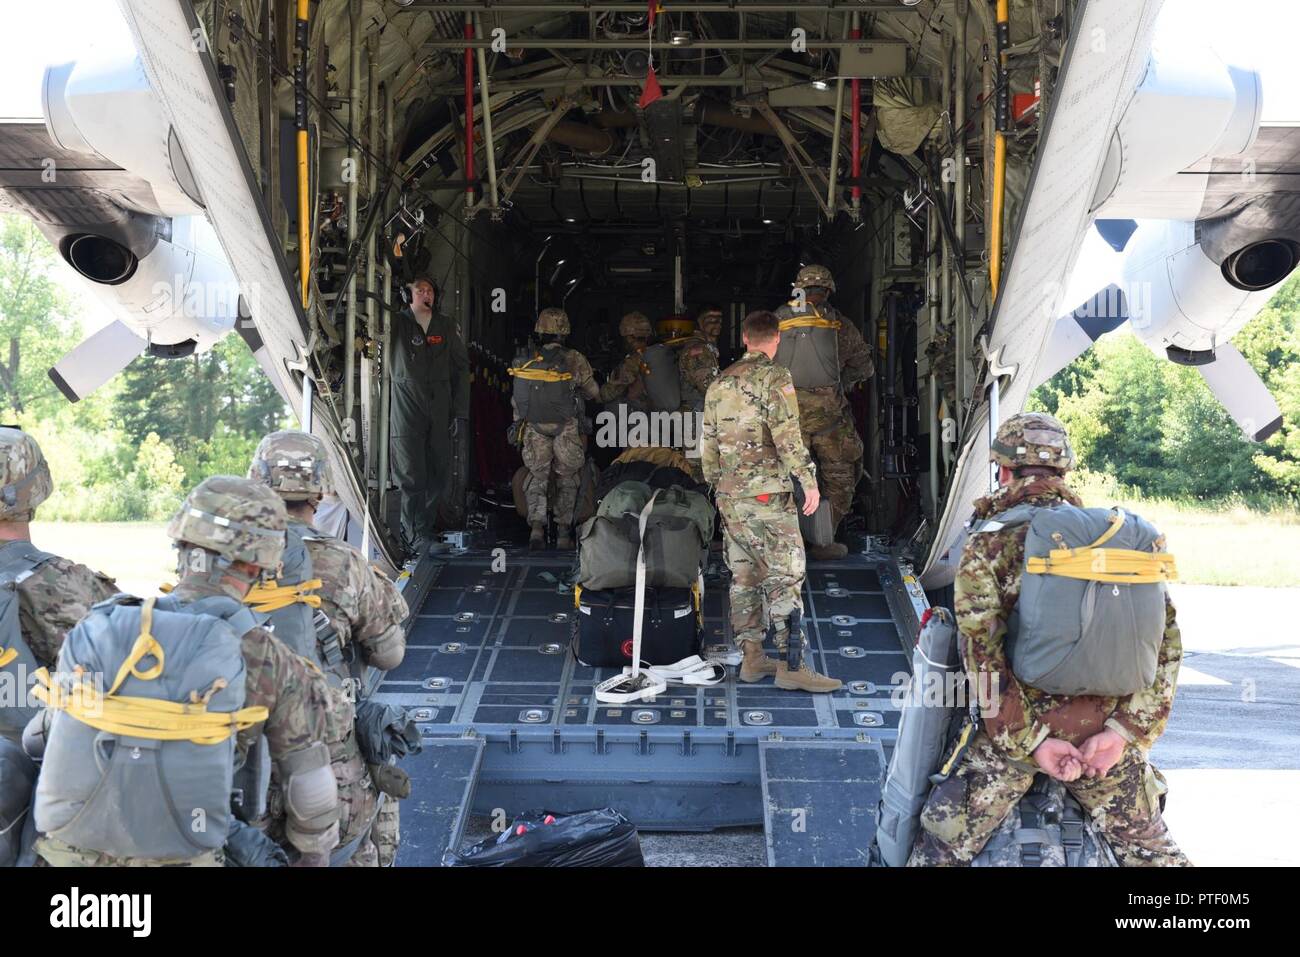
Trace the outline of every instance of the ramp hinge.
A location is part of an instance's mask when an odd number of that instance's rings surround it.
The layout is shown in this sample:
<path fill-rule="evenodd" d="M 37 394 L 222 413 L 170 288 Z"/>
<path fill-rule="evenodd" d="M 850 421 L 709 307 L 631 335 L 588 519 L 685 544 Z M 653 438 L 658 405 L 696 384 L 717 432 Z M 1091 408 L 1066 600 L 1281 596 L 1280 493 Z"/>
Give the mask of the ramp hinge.
<path fill-rule="evenodd" d="M 605 733 L 603 729 L 597 729 L 596 734 L 594 748 L 594 753 L 598 755 L 604 755 L 608 753 L 605 744 Z"/>
<path fill-rule="evenodd" d="M 643 756 L 653 753 L 653 746 L 649 744 L 648 735 L 648 731 L 642 729 L 639 734 L 638 749 L 638 753 Z"/>
<path fill-rule="evenodd" d="M 566 752 L 567 746 L 562 740 L 560 729 L 553 729 L 552 740 L 551 753 L 556 754 L 562 754 Z"/>
<path fill-rule="evenodd" d="M 682 741 L 680 748 L 680 753 L 684 756 L 694 756 L 695 749 L 691 739 L 691 734 L 689 730 L 683 732 Z"/>
<path fill-rule="evenodd" d="M 513 728 L 509 730 L 508 753 L 515 754 L 520 752 L 518 731 Z"/>
<path fill-rule="evenodd" d="M 728 731 L 724 747 L 725 754 L 729 757 L 735 757 L 738 752 L 735 733 L 734 731 Z"/>

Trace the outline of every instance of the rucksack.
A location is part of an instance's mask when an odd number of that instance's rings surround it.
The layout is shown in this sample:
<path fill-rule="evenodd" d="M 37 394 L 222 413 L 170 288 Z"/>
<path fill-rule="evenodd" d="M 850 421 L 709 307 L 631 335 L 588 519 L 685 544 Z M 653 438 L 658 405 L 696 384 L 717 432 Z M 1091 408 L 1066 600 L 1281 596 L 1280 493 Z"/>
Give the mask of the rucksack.
<path fill-rule="evenodd" d="M 267 718 L 266 708 L 244 708 L 246 677 L 240 637 L 258 624 L 251 612 L 232 597 L 216 596 L 184 603 L 171 596 L 147 601 L 121 594 L 96 606 L 66 637 L 54 676 L 47 676 L 38 693 L 53 711 L 35 802 L 36 829 L 74 847 L 127 858 L 187 859 L 222 846 L 228 831 L 237 732 Z"/>
<path fill-rule="evenodd" d="M 17 585 L 55 556 L 37 549 L 28 541 L 13 541 L 0 548 L 0 735 L 17 741 L 26 725 L 40 708 L 30 697 L 30 680 L 40 666 L 21 632 Z"/>
<path fill-rule="evenodd" d="M 794 313 L 795 303 L 791 303 L 779 313 L 780 340 L 774 361 L 790 370 L 794 386 L 801 389 L 823 388 L 840 385 L 840 371 L 838 347 L 838 333 L 841 323 L 839 319 L 827 319 L 811 304 L 806 304 L 806 313 Z"/>
<path fill-rule="evenodd" d="M 979 533 L 1028 523 L 1018 605 L 1009 617 L 1005 647 L 1017 679 L 1050 694 L 1123 697 L 1152 686 L 1165 630 L 1166 582 L 1176 578 L 1173 556 L 1163 551 L 1163 537 L 1148 521 L 1118 509 L 1082 508 L 1066 504 L 1048 507 L 1020 505 L 980 523 L 972 532 Z"/>
<path fill-rule="evenodd" d="M 508 373 L 514 378 L 513 397 L 519 421 L 540 424 L 560 424 L 577 417 L 580 411 L 567 361 L 567 350 L 560 348 L 543 348 L 534 357 L 508 369 Z"/>
<path fill-rule="evenodd" d="M 674 486 L 659 492 L 647 521 L 644 541 L 647 576 L 646 584 L 651 587 L 690 588 L 696 584 L 706 559 L 708 546 L 713 536 L 714 510 L 706 496 Z M 579 533 L 579 573 L 577 584 L 586 589 L 604 590 L 630 587 L 635 584 L 637 555 L 641 545 L 638 525 L 640 513 L 655 493 L 646 483 L 629 481 L 614 487 L 602 498 L 595 515 L 581 526 Z"/>

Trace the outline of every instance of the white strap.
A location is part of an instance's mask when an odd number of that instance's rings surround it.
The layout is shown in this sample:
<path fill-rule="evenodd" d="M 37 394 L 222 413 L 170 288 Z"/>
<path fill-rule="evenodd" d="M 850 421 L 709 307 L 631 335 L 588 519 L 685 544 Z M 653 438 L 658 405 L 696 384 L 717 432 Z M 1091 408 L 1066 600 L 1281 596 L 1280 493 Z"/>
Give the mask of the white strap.
<path fill-rule="evenodd" d="M 645 600 L 645 592 L 647 572 L 644 551 L 644 533 L 659 490 L 655 490 L 641 511 L 639 517 L 639 544 L 636 565 L 632 661 L 631 675 L 635 678 L 640 672 L 640 658 Z"/>
<path fill-rule="evenodd" d="M 644 663 L 643 671 L 654 679 L 682 685 L 708 687 L 721 683 L 726 678 L 726 668 L 722 662 L 712 659 L 702 659 L 696 654 L 669 665 L 652 665 Z M 631 666 L 625 666 L 622 672 L 626 675 L 631 675 Z"/>
<path fill-rule="evenodd" d="M 667 682 L 653 675 L 647 670 L 635 675 L 627 673 L 629 669 L 625 668 L 624 673 L 616 675 L 596 685 L 594 691 L 596 699 L 599 703 L 624 704 L 655 698 L 667 690 Z"/>

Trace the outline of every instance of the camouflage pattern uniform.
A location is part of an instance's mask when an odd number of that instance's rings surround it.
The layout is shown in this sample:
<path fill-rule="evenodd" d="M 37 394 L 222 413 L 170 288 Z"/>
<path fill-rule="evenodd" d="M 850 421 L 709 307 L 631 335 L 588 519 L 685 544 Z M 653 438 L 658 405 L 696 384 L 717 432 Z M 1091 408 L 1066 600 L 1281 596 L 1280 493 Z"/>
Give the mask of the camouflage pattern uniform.
<path fill-rule="evenodd" d="M 646 371 L 640 352 L 653 337 L 654 331 L 648 318 L 639 312 L 626 314 L 620 321 L 619 333 L 630 351 L 611 372 L 605 383 L 599 387 L 598 398 L 603 404 L 625 399 L 631 408 L 644 409 L 647 399 L 644 376 Z"/>
<path fill-rule="evenodd" d="M 38 566 L 31 574 L 16 583 L 21 634 L 39 665 L 52 669 L 67 632 L 81 620 L 93 605 L 114 595 L 117 590 L 113 580 L 78 563 L 56 556 Z M 38 443 L 29 435 L 16 428 L 0 427 L 0 487 L 12 489 L 12 504 L 0 500 L 0 523 L 26 523 L 33 520 L 36 508 L 53 492 L 52 477 Z"/>
<path fill-rule="evenodd" d="M 731 571 L 730 612 L 734 640 L 762 643 L 769 621 L 777 620 L 777 649 L 784 649 L 788 635 L 786 618 L 794 609 L 802 609 L 801 592 L 805 571 L 805 557 L 790 478 L 792 474 L 808 487 L 816 480 L 816 470 L 799 434 L 799 414 L 790 373 L 759 351 L 750 351 L 721 374 L 707 390 L 704 406 L 701 442 L 701 463 L 706 481 L 715 488 L 723 525 L 727 563 Z"/>
<path fill-rule="evenodd" d="M 215 525 L 197 513 L 221 515 L 246 526 L 282 532 L 287 522 L 283 504 L 270 491 L 244 479 L 218 475 L 205 481 L 193 491 L 168 525 L 168 533 L 181 549 L 178 569 L 183 577 L 171 594 L 185 603 L 220 594 L 242 602 L 243 592 L 227 578 L 241 576 L 226 562 L 247 560 L 265 572 L 278 566 L 284 540 Z M 245 667 L 245 707 L 266 707 L 268 720 L 237 733 L 238 752 L 245 756 L 259 735 L 264 735 L 274 764 L 329 739 L 334 705 L 330 687 L 321 672 L 258 626 L 240 637 Z M 181 861 L 116 857 L 42 836 L 36 842 L 36 852 L 52 866 L 210 866 L 222 863 L 222 854 L 216 850 Z M 305 852 L 319 853 L 337 842 L 337 820 L 326 829 L 294 836 Z"/>
<path fill-rule="evenodd" d="M 680 345 L 677 352 L 677 360 L 682 400 L 682 410 L 684 414 L 702 413 L 704 397 L 709 387 L 719 374 L 719 353 L 716 343 L 717 335 L 721 326 L 721 314 L 711 310 L 701 313 L 697 320 L 697 327 Z M 689 456 L 687 460 L 689 474 L 698 481 L 703 479 L 702 469 L 697 456 Z M 698 446 L 698 434 L 695 439 Z"/>
<path fill-rule="evenodd" d="M 802 439 L 817 463 L 821 494 L 829 501 L 835 526 L 851 510 L 854 492 L 863 474 L 864 446 L 858 433 L 845 393 L 875 373 L 869 347 L 852 321 L 828 302 L 816 304 L 805 298 L 802 307 L 796 299 L 774 311 L 781 321 L 804 316 L 818 315 L 830 321 L 838 321 L 837 344 L 840 378 L 839 387 L 797 388 Z M 826 267 L 810 266 L 801 270 L 793 288 L 814 288 L 813 280 L 834 292 L 834 282 Z"/>
<path fill-rule="evenodd" d="M 965 668 L 996 694 L 996 713 L 987 716 L 952 777 L 934 788 L 926 804 L 909 866 L 968 864 L 1030 786 L 1038 769 L 1031 755 L 1050 736 L 1077 745 L 1106 728 L 1115 731 L 1128 743 L 1121 758 L 1104 777 L 1081 777 L 1065 785 L 1094 820 L 1121 865 L 1188 865 L 1163 823 L 1158 799 L 1164 788 L 1145 757 L 1167 725 L 1183 650 L 1173 604 L 1167 600 L 1165 634 L 1152 687 L 1124 698 L 1052 695 L 1019 682 L 1010 667 L 1004 645 L 1007 621 L 1018 602 L 1028 524 L 972 535 L 965 547 L 955 579 L 954 604 Z M 1065 471 L 1074 461 L 1063 427 L 1049 415 L 1033 413 L 1012 417 L 1000 428 L 991 459 L 1010 466 L 1040 464 Z M 1016 479 L 975 504 L 976 519 L 995 515 L 1019 504 L 1046 506 L 1082 503 L 1059 475 L 1032 475 Z"/>
<path fill-rule="evenodd" d="M 525 488 L 529 525 L 546 525 L 548 509 L 547 495 L 552 469 L 555 474 L 556 495 L 554 503 L 549 503 L 558 527 L 565 530 L 572 525 L 583 465 L 586 459 L 586 438 L 577 418 L 560 423 L 524 423 L 521 429 L 520 444 L 521 457 L 531 476 Z M 555 342 L 544 344 L 543 350 L 561 350 L 573 389 L 590 400 L 596 399 L 599 393 L 589 361 L 579 352 Z M 568 335 L 569 319 L 561 309 L 547 308 L 540 313 L 534 330 L 541 334 Z M 516 407 L 515 414 L 518 422 L 519 411 Z"/>
<path fill-rule="evenodd" d="M 313 576 L 322 582 L 317 596 L 342 646 L 358 648 L 364 660 L 386 670 L 400 663 L 405 651 L 405 634 L 401 626 L 408 613 L 407 604 L 394 584 L 367 564 L 363 556 L 344 542 L 324 536 L 294 516 L 287 523 L 303 534 Z M 331 685 L 332 708 L 330 729 L 327 742 L 340 797 L 340 848 L 358 841 L 349 866 L 378 866 L 373 824 L 381 796 L 361 754 L 355 732 L 355 709 L 349 687 Z M 285 501 L 315 504 L 329 487 L 327 451 L 320 439 L 305 432 L 286 430 L 267 435 L 260 444 L 249 469 L 249 476 L 267 482 Z M 267 833 L 283 845 L 283 793 L 276 782 L 269 797 Z M 390 832 L 382 837 L 382 843 L 395 845 L 396 814 L 389 814 Z"/>
<path fill-rule="evenodd" d="M 410 611 L 403 596 L 388 578 L 366 564 L 363 555 L 342 541 L 318 537 L 306 540 L 314 576 L 321 579 L 321 609 L 327 615 L 343 647 L 354 646 L 366 662 L 381 662 L 386 670 L 399 664 L 405 653 L 406 639 L 402 624 Z M 355 735 L 351 734 L 347 769 L 340 775 L 341 766 L 336 764 L 336 775 L 354 780 L 351 786 L 358 796 L 354 814 L 358 822 L 375 818 L 368 837 L 362 839 L 350 862 L 350 866 L 390 866 L 398 845 L 398 800 L 385 796 L 376 817 L 374 804 L 379 798 L 371 775 L 364 767 L 360 751 L 356 751 L 356 765 L 351 762 L 351 752 L 356 750 Z M 346 845 L 352 838 L 345 825 L 341 825 L 340 845 Z M 340 779 L 340 796 L 348 801 L 344 783 Z"/>

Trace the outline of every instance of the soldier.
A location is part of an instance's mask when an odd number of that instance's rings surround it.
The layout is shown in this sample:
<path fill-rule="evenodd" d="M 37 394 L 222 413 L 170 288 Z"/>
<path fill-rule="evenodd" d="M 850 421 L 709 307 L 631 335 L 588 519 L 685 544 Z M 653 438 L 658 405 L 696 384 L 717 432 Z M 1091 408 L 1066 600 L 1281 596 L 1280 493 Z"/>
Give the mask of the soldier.
<path fill-rule="evenodd" d="M 982 724 L 951 776 L 931 790 L 908 866 L 968 864 L 982 849 L 991 834 L 1029 788 L 1038 770 L 1062 781 L 1097 824 L 1121 865 L 1189 865 L 1162 822 L 1159 796 L 1164 788 L 1145 756 L 1164 729 L 1170 713 L 1182 651 L 1173 605 L 1166 597 L 1165 630 L 1152 686 L 1126 698 L 1052 695 L 1020 682 L 1010 668 L 1004 643 L 1008 619 L 1018 602 L 1028 524 L 1014 524 L 972 535 L 964 549 L 955 580 L 954 603 L 965 669 L 987 683 L 995 697 L 985 706 Z M 1063 478 L 1076 462 L 1063 426 L 1049 414 L 1029 413 L 1012 416 L 1000 426 L 989 458 L 999 465 L 1001 489 L 975 503 L 976 518 L 998 515 L 1017 505 L 1081 505 Z"/>
<path fill-rule="evenodd" d="M 564 347 L 563 340 L 570 332 L 569 318 L 563 309 L 552 307 L 540 311 L 534 328 L 542 345 L 538 355 L 507 371 L 515 378 L 512 405 L 515 417 L 513 425 L 524 463 L 531 475 L 526 490 L 531 549 L 544 548 L 548 506 L 547 495 L 552 469 L 556 480 L 556 500 L 550 505 L 558 529 L 557 548 L 573 549 L 572 527 L 582 468 L 586 457 L 586 437 L 580 424 L 585 412 L 579 394 L 595 401 L 599 393 L 589 362 L 580 352 Z"/>
<path fill-rule="evenodd" d="M 451 440 L 466 426 L 469 413 L 468 353 L 454 322 L 436 311 L 437 287 L 425 276 L 412 281 L 410 307 L 395 317 L 392 330 L 393 356 L 391 399 L 391 456 L 394 476 L 402 492 L 402 528 L 418 555 L 433 543 L 438 521 L 438 509 L 446 490 L 452 456 Z"/>
<path fill-rule="evenodd" d="M 751 312 L 742 323 L 742 337 L 747 350 L 742 358 L 722 372 L 706 392 L 701 439 L 701 463 L 706 480 L 714 487 L 723 524 L 726 559 L 731 572 L 730 607 L 733 634 L 744 654 L 738 677 L 750 683 L 774 673 L 777 688 L 825 693 L 839 689 L 841 682 L 813 672 L 804 656 L 792 671 L 786 657 L 790 644 L 789 616 L 802 610 L 801 592 L 805 570 L 805 558 L 793 497 L 792 474 L 808 491 L 803 512 L 813 514 L 819 503 L 815 468 L 800 436 L 795 390 L 788 371 L 772 362 L 779 342 L 778 320 L 770 311 Z M 763 639 L 770 622 L 780 661 L 764 655 Z"/>
<path fill-rule="evenodd" d="M 288 513 L 286 559 L 279 585 L 300 585 L 309 580 L 319 581 L 320 607 L 325 619 L 311 625 L 308 634 L 298 638 L 297 613 L 307 607 L 298 603 L 271 613 L 283 619 L 295 639 L 291 641 L 277 620 L 275 634 L 325 672 L 335 693 L 335 712 L 341 734 L 329 743 L 342 806 L 338 859 L 346 856 L 351 866 L 379 866 L 382 858 L 390 861 L 396 850 L 398 824 L 395 800 L 380 800 L 376 774 L 384 781 L 388 773 L 369 768 L 358 747 L 348 659 L 359 653 L 363 662 L 384 672 L 399 666 L 405 654 L 405 634 L 401 625 L 408 613 L 407 604 L 392 582 L 369 566 L 360 553 L 346 543 L 320 533 L 312 527 L 315 510 L 329 485 L 327 451 L 322 440 L 302 431 L 279 431 L 266 436 L 258 446 L 248 476 L 270 486 L 284 502 Z M 390 803 L 393 808 L 379 820 L 380 809 Z M 303 568 L 291 570 L 290 564 L 301 564 Z"/>
<path fill-rule="evenodd" d="M 706 306 L 697 314 L 696 329 L 681 344 L 678 350 L 677 357 L 683 411 L 702 413 L 705 394 L 709 386 L 719 374 L 719 355 L 717 343 L 722 327 L 722 311 L 714 306 Z"/>
<path fill-rule="evenodd" d="M 641 312 L 631 312 L 621 318 L 619 332 L 628 351 L 623 361 L 616 367 L 598 393 L 599 400 L 605 404 L 622 400 L 632 411 L 665 413 L 678 411 L 681 403 L 680 385 L 674 356 L 670 348 L 661 343 L 653 342 L 654 332 L 649 319 Z"/>
<path fill-rule="evenodd" d="M 325 677 L 261 627 L 242 601 L 249 589 L 278 568 L 285 543 L 286 512 L 278 497 L 257 483 L 230 476 L 214 476 L 192 490 L 166 530 L 177 545 L 179 583 L 168 597 L 143 601 L 123 594 L 98 605 L 68 636 L 58 659 L 58 673 L 37 690 L 52 714 L 36 798 L 37 854 L 54 866 L 219 866 L 228 824 L 236 730 L 241 755 L 263 734 L 286 795 L 288 841 L 299 851 L 296 866 L 325 866 L 339 835 L 338 793 L 328 752 L 332 703 Z"/>
<path fill-rule="evenodd" d="M 53 492 L 49 467 L 36 440 L 16 427 L 0 427 L 0 586 L 0 593 L 0 635 L 0 682 L 12 682 L 12 694 L 4 694 L 4 685 L 0 683 L 0 735 L 16 742 L 37 708 L 27 707 L 26 698 L 30 678 L 39 667 L 53 667 L 66 633 L 95 605 L 116 593 L 113 580 L 80 564 L 36 549 L 30 540 L 30 524 L 36 508 Z M 15 596 L 17 603 L 16 615 L 10 608 Z"/>
<path fill-rule="evenodd" d="M 775 311 L 781 323 L 781 342 L 775 361 L 790 370 L 797 391 L 802 437 L 817 463 L 822 495 L 830 502 L 832 519 L 836 529 L 852 506 L 854 490 L 863 473 L 863 446 L 846 399 L 847 390 L 873 376 L 874 369 L 869 349 L 855 325 L 826 301 L 836 287 L 830 271 L 823 265 L 808 265 L 800 270 L 793 285 L 797 297 Z M 848 553 L 845 545 L 837 542 L 829 545 L 808 547 L 807 556 L 820 560 L 840 559 Z"/>

